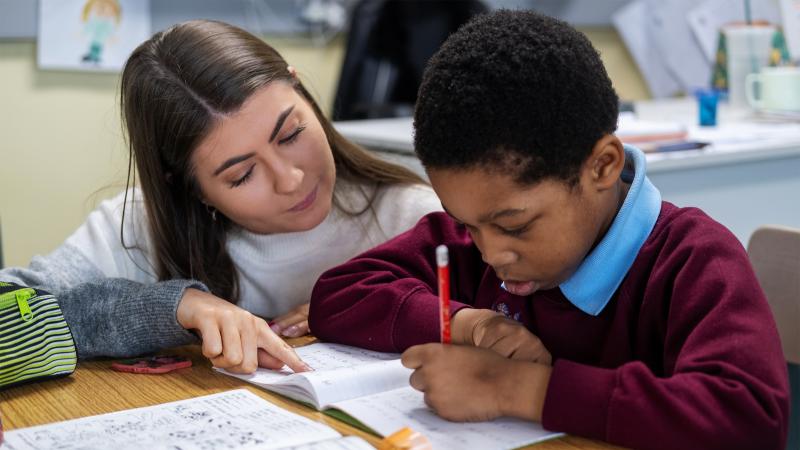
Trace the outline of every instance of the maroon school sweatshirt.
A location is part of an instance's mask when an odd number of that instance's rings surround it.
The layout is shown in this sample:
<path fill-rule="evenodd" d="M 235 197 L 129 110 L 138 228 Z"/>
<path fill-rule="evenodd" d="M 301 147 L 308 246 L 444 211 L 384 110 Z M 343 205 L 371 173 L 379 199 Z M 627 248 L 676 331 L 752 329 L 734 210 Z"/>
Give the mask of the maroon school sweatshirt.
<path fill-rule="evenodd" d="M 784 449 L 788 425 L 789 403 L 787 370 L 773 318 L 741 244 L 729 231 L 696 208 L 680 208 L 663 201 L 658 220 L 613 298 L 598 316 L 590 316 L 572 305 L 557 288 L 521 297 L 504 292 L 493 269 L 484 263 L 465 229 L 442 212 L 428 215 L 409 231 L 323 274 L 313 290 L 309 320 L 311 330 L 319 339 L 388 352 L 401 352 L 413 345 L 439 341 L 439 329 L 435 246 L 448 245 L 454 280 L 451 284 L 452 310 L 468 307 L 495 309 L 519 321 L 540 338 L 555 360 L 541 420 L 545 428 L 635 448 L 658 449 Z"/>

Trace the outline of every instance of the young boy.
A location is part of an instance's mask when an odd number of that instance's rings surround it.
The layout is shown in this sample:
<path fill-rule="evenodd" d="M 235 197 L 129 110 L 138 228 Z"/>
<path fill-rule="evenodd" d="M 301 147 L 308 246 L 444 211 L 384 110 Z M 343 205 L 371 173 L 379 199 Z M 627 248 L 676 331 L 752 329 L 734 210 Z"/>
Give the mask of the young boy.
<path fill-rule="evenodd" d="M 410 384 L 425 393 L 426 403 L 444 418 L 459 421 L 488 420 L 505 414 L 542 422 L 546 428 L 636 448 L 669 449 L 783 449 L 788 419 L 788 386 L 786 368 L 774 322 L 742 246 L 730 232 L 696 208 L 679 208 L 663 200 L 646 176 L 644 154 L 615 137 L 618 100 L 598 55 L 583 35 L 562 22 L 535 13 L 501 11 L 476 19 L 452 35 L 428 64 L 415 113 L 415 148 L 446 211 L 425 216 L 412 230 L 322 275 L 312 294 L 310 324 L 318 338 L 385 351 L 403 351 L 403 364 L 415 370 Z M 438 345 L 439 333 L 435 248 L 442 243 L 450 249 L 453 339 L 454 345 Z"/>

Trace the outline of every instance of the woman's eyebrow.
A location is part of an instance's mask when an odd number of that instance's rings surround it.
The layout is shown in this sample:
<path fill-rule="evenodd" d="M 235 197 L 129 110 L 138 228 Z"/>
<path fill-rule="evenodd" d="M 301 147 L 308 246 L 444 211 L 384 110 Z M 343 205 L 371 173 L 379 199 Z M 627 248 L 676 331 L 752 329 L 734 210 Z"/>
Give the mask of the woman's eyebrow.
<path fill-rule="evenodd" d="M 294 109 L 295 105 L 292 105 L 281 112 L 276 121 L 276 124 L 269 138 L 269 143 L 273 142 L 288 116 Z M 230 158 L 220 165 L 214 172 L 214 176 L 218 175 L 228 168 L 251 157 L 256 154 L 252 152 L 250 153 Z"/>
<path fill-rule="evenodd" d="M 284 123 L 289 114 L 290 114 L 295 106 L 296 105 L 292 105 L 282 112 L 277 119 L 275 127 L 272 132 L 269 139 L 270 144 L 274 140 Z"/>
<path fill-rule="evenodd" d="M 233 157 L 227 160 L 220 165 L 215 171 L 213 175 L 216 176 L 218 175 L 228 168 L 232 166 L 248 159 L 255 155 L 255 152 L 251 152 L 246 154 Z"/>

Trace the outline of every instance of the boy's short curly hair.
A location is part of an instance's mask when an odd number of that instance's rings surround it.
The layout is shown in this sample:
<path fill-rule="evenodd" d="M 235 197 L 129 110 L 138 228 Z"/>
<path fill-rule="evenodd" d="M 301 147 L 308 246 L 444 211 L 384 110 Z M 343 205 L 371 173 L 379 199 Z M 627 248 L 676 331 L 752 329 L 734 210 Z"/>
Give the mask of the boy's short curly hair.
<path fill-rule="evenodd" d="M 518 183 L 529 185 L 550 177 L 574 185 L 577 181 L 580 167 L 600 137 L 615 132 L 618 112 L 618 98 L 597 52 L 585 36 L 564 22 L 534 12 L 501 10 L 477 17 L 451 35 L 429 62 L 420 88 L 414 118 L 414 143 L 417 154 L 427 169 L 469 169 L 477 167 L 487 170 L 500 170 L 513 175 Z"/>

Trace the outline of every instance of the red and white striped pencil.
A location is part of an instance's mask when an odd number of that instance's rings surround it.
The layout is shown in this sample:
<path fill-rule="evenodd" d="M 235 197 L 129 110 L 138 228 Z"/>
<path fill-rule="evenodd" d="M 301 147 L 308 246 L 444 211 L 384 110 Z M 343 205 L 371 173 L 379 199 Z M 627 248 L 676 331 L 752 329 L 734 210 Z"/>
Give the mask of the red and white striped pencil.
<path fill-rule="evenodd" d="M 436 255 L 438 282 L 438 289 L 440 309 L 440 328 L 441 342 L 445 344 L 451 344 L 450 313 L 450 285 L 448 249 L 445 245 L 441 245 L 436 248 Z"/>

